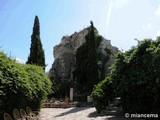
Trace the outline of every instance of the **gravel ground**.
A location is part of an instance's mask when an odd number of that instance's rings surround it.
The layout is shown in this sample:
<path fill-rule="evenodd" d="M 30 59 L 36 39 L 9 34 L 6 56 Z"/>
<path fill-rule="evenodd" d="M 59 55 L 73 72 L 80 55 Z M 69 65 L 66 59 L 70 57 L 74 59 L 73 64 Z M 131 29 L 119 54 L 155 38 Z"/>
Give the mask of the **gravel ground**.
<path fill-rule="evenodd" d="M 64 108 L 66 109 L 60 108 L 45 108 L 41 109 L 41 111 L 39 115 L 40 116 L 40 120 L 129 120 L 125 118 L 121 116 L 121 117 L 116 116 L 112 115 L 105 115 L 101 116 L 97 114 L 95 108 L 93 107 L 76 107 L 72 108 Z"/>

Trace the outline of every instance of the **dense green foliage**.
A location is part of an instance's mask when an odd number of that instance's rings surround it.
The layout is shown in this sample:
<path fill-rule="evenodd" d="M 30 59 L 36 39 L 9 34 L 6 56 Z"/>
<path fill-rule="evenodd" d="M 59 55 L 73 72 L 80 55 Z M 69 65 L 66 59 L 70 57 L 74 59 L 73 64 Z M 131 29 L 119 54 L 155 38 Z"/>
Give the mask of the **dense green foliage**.
<path fill-rule="evenodd" d="M 90 89 L 89 92 L 91 92 L 93 88 L 93 86 L 97 84 L 99 82 L 98 75 L 98 71 L 97 56 L 96 41 L 96 39 L 94 29 L 93 23 L 91 20 L 91 25 L 89 33 L 86 37 L 86 41 L 88 45 L 88 58 L 87 73 L 87 80 L 88 80 L 87 84 L 86 84 L 88 88 L 86 89 Z"/>
<path fill-rule="evenodd" d="M 102 40 L 102 37 L 98 35 L 95 31 L 95 29 L 92 22 L 91 23 L 91 27 L 87 28 L 89 29 L 89 31 L 85 38 L 86 40 L 86 42 L 81 46 L 77 49 L 76 56 L 76 68 L 74 72 L 74 81 L 76 82 L 76 86 L 77 92 L 89 95 L 93 89 L 94 85 L 96 85 L 100 80 L 102 78 L 101 75 L 104 75 L 104 69 L 101 64 L 97 64 L 101 62 L 104 60 L 102 56 L 105 56 L 101 54 L 101 50 L 98 50 L 99 45 Z"/>
<path fill-rule="evenodd" d="M 12 114 L 14 108 L 18 108 L 18 109 L 27 107 L 28 106 L 32 108 L 34 110 L 38 110 L 40 107 L 42 100 L 47 96 L 50 91 L 51 93 L 51 82 L 48 78 L 48 77 L 44 72 L 42 68 L 37 66 L 31 65 L 24 65 L 16 63 L 16 61 L 11 59 L 7 57 L 4 53 L 0 52 L 0 114 L 1 118 L 3 114 L 5 112 Z"/>
<path fill-rule="evenodd" d="M 160 113 L 160 69 L 159 71 L 160 65 L 160 38 L 156 38 L 158 39 L 155 41 L 148 39 L 142 40 L 144 41 L 139 42 L 138 46 L 124 53 L 119 53 L 116 60 L 114 64 L 111 68 L 110 78 L 112 82 L 111 86 L 115 89 L 111 92 L 111 95 L 114 91 L 114 96 L 121 97 L 121 101 L 122 107 L 124 112 L 131 113 Z M 98 87 L 98 85 L 94 91 L 93 92 L 93 96 L 95 92 L 100 90 L 109 89 L 108 85 L 103 84 L 106 87 Z M 100 93 L 95 96 L 99 98 L 93 99 L 97 102 L 101 102 L 97 99 L 102 97 L 98 95 L 103 93 L 99 92 Z M 106 94 L 105 98 L 106 97 L 110 97 L 111 96 Z"/>
<path fill-rule="evenodd" d="M 108 106 L 110 100 L 111 101 L 113 98 L 113 89 L 112 82 L 110 78 L 111 77 L 106 77 L 105 80 L 101 81 L 98 85 L 96 85 L 92 93 L 92 97 L 95 102 L 95 106 L 98 113 L 99 113 L 103 110 L 107 108 L 105 107 Z"/>
<path fill-rule="evenodd" d="M 147 39 L 139 43 L 137 47 L 123 54 L 119 54 L 115 63 L 112 67 L 112 71 L 111 73 L 113 80 L 114 85 L 117 89 L 116 91 L 117 95 L 121 95 L 122 103 L 123 110 L 126 112 L 135 113 L 155 113 L 160 112 L 160 93 L 159 95 L 160 89 L 160 72 L 159 68 L 160 62 L 160 47 L 159 42 L 160 44 L 160 38 L 159 38 L 155 41 L 154 41 Z"/>
<path fill-rule="evenodd" d="M 38 16 L 35 17 L 35 18 L 33 30 L 33 33 L 31 37 L 31 41 L 30 54 L 28 58 L 28 61 L 25 63 L 29 64 L 33 64 L 44 67 L 45 69 L 45 57 L 43 48 L 40 38 L 40 28 Z"/>

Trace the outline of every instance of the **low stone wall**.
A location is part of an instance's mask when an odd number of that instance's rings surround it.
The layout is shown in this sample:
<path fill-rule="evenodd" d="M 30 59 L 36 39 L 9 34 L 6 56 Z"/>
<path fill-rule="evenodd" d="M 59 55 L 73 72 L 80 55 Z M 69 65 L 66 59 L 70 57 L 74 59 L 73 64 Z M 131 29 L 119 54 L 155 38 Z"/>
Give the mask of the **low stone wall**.
<path fill-rule="evenodd" d="M 75 102 L 64 102 L 56 101 L 54 102 L 47 102 L 43 103 L 43 108 L 64 108 L 77 107 L 94 107 L 94 103 L 92 102 L 77 102 L 79 101 Z"/>

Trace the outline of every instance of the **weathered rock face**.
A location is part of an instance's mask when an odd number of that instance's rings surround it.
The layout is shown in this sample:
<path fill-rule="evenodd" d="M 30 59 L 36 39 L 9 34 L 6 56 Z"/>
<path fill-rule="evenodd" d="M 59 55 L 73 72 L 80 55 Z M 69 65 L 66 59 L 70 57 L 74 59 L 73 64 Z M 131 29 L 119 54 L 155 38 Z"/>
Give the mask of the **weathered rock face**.
<path fill-rule="evenodd" d="M 111 45 L 111 41 L 106 39 L 103 37 L 103 39 L 101 43 L 100 44 L 99 48 L 103 53 L 105 56 L 107 55 L 104 49 L 105 49 L 106 45 L 107 46 L 111 49 L 112 54 L 110 55 L 109 60 L 105 63 L 105 67 L 103 68 L 105 68 L 104 73 L 105 71 L 105 75 L 106 77 L 109 72 L 109 66 L 110 68 L 113 63 L 114 63 L 115 57 L 115 53 L 116 55 L 119 51 L 117 47 Z"/>
<path fill-rule="evenodd" d="M 78 32 L 76 32 L 70 36 L 64 36 L 62 39 L 60 44 L 54 47 L 54 58 L 55 60 L 49 73 L 50 77 L 54 80 L 69 81 L 73 80 L 72 79 L 72 73 L 74 69 L 74 67 L 76 63 L 76 59 L 75 57 L 77 49 L 85 42 L 85 36 L 86 36 L 88 32 L 88 28 L 86 28 L 81 31 L 77 33 Z M 106 46 L 110 47 L 113 53 L 116 54 L 118 52 L 118 48 L 114 47 L 111 45 L 110 40 L 103 38 L 99 46 L 99 50 L 100 49 L 105 53 L 104 49 Z M 110 58 L 105 65 L 106 70 L 105 71 L 105 75 L 107 75 L 108 71 L 108 69 L 107 68 L 111 66 L 114 61 L 115 57 L 112 55 L 110 55 Z"/>
<path fill-rule="evenodd" d="M 54 47 L 54 58 L 55 60 L 49 73 L 51 78 L 53 78 L 53 80 L 60 80 L 64 81 L 65 80 L 70 81 L 72 77 L 72 72 L 74 68 L 75 62 L 75 56 L 77 48 L 79 48 L 85 41 L 85 37 L 88 32 L 88 30 L 87 28 L 77 33 L 75 32 L 73 35 L 69 36 L 64 36 L 62 39 L 60 44 Z"/>

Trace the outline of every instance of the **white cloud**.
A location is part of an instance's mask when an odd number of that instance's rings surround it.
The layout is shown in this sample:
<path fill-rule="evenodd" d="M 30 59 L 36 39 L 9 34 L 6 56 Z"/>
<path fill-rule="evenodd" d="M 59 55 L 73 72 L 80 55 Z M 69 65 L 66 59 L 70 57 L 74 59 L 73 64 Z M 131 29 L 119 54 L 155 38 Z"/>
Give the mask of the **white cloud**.
<path fill-rule="evenodd" d="M 154 13 L 156 16 L 160 16 L 160 3 L 158 7 Z"/>
<path fill-rule="evenodd" d="M 24 64 L 25 62 L 25 61 L 19 58 L 17 58 L 15 59 L 17 63 L 19 63 Z"/>

